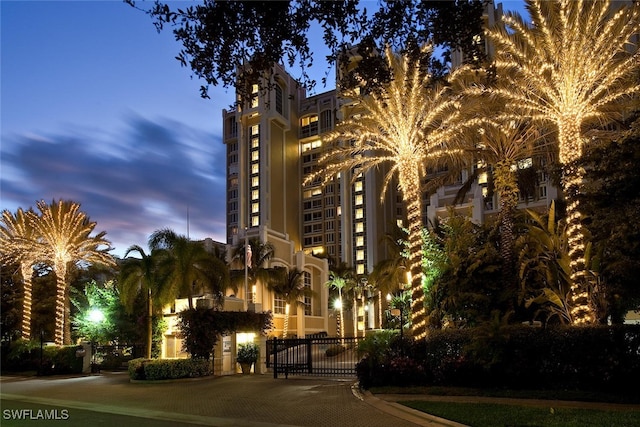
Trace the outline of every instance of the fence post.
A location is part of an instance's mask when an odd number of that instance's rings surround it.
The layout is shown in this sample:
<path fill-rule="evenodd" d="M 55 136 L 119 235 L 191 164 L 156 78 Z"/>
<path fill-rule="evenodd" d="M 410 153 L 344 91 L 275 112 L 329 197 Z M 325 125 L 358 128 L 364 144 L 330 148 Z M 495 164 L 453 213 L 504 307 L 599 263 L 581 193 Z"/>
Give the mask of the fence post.
<path fill-rule="evenodd" d="M 306 344 L 307 350 L 307 366 L 308 374 L 312 374 L 312 352 L 313 338 L 308 338 L 307 340 L 306 338 L 307 346 Z"/>
<path fill-rule="evenodd" d="M 277 379 L 278 366 L 277 343 L 277 339 L 275 336 L 273 339 L 272 351 L 273 355 L 273 373 L 274 379 Z"/>

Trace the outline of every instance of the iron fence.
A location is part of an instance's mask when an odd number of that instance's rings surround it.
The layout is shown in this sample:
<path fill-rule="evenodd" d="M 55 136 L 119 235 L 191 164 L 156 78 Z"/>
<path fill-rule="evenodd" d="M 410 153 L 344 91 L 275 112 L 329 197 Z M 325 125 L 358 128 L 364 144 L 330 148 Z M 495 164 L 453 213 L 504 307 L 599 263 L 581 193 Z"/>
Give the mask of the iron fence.
<path fill-rule="evenodd" d="M 356 375 L 356 365 L 360 359 L 357 350 L 358 341 L 363 338 L 355 337 L 340 338 L 336 337 L 310 337 L 304 338 L 279 339 L 275 338 L 267 342 L 267 368 L 272 370 L 275 378 L 283 373 L 287 379 L 289 375 L 300 375 L 346 377 L 352 377 Z"/>

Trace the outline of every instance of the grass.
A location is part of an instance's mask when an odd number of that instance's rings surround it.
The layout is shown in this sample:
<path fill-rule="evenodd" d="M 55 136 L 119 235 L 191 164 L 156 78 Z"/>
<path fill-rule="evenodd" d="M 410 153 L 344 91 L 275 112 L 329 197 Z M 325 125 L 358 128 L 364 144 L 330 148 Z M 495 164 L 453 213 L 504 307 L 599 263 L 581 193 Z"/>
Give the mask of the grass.
<path fill-rule="evenodd" d="M 521 426 L 572 427 L 627 427 L 640 426 L 640 411 L 603 410 L 555 408 L 537 408 L 496 404 L 474 403 L 457 403 L 414 401 L 403 401 L 398 403 L 427 413 L 474 427 Z"/>
<path fill-rule="evenodd" d="M 372 387 L 370 390 L 372 394 L 404 394 L 408 395 L 415 394 L 442 396 L 470 396 L 501 397 L 531 399 L 566 400 L 572 401 L 595 402 L 613 403 L 640 404 L 640 394 L 625 392 L 616 393 L 600 391 L 568 390 L 538 390 L 516 389 L 490 388 L 476 388 L 454 387 L 430 386 L 432 387 Z"/>

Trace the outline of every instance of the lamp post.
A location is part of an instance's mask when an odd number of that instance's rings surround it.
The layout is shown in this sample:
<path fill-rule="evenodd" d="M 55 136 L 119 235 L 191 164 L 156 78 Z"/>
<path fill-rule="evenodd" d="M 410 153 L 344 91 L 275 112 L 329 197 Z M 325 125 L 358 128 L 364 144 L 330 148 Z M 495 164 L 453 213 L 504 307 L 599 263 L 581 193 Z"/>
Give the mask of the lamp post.
<path fill-rule="evenodd" d="M 88 314 L 88 319 L 94 327 L 91 339 L 91 372 L 95 373 L 99 372 L 98 364 L 96 363 L 97 341 L 96 343 L 98 329 L 100 324 L 106 319 L 102 311 L 98 308 L 92 308 Z"/>

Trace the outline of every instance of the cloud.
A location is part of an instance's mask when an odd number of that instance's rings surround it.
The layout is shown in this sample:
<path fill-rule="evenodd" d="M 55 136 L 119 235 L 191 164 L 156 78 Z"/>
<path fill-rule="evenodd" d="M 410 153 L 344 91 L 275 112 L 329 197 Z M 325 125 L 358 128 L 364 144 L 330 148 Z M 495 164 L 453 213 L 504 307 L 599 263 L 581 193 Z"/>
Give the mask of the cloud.
<path fill-rule="evenodd" d="M 97 222 L 96 231 L 105 231 L 116 248 L 115 254 L 122 255 L 128 246 L 135 244 L 145 247 L 149 235 L 155 230 L 167 227 L 196 239 L 208 237 L 221 241 L 225 240 L 225 148 L 219 135 L 203 131 L 172 120 L 151 120 L 134 115 L 127 120 L 124 131 L 109 133 L 99 129 L 74 129 L 54 135 L 40 135 L 28 134 L 3 137 L 2 160 L 2 208 L 14 211 L 19 207 L 27 208 L 35 205 L 36 200 L 68 199 L 81 203 L 83 211 Z"/>

